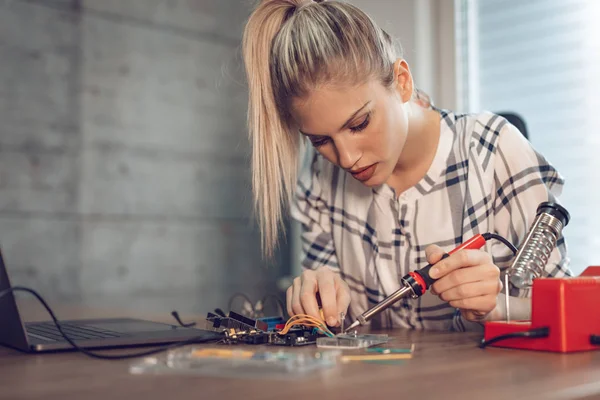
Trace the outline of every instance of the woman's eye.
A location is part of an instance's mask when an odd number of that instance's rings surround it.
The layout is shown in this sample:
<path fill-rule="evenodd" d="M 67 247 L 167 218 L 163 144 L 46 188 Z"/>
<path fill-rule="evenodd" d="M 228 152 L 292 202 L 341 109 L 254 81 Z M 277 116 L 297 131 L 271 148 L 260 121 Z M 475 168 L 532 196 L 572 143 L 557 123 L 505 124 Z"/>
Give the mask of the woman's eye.
<path fill-rule="evenodd" d="M 350 127 L 350 130 L 354 132 L 358 132 L 363 130 L 369 125 L 370 119 L 370 113 L 366 115 L 364 119 L 360 124 Z"/>
<path fill-rule="evenodd" d="M 311 140 L 311 141 L 314 147 L 319 147 L 324 145 L 329 142 L 329 138 L 319 138 L 321 139 L 317 139 Z"/>

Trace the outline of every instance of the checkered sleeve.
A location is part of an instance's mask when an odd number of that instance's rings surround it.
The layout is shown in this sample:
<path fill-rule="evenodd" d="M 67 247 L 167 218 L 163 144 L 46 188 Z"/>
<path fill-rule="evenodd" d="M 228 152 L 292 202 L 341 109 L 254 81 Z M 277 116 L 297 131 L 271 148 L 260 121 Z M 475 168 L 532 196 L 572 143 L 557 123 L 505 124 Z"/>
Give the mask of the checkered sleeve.
<path fill-rule="evenodd" d="M 547 201 L 559 202 L 558 197 L 561 193 L 564 183 L 564 179 L 548 160 L 542 156 L 520 132 L 517 128 L 507 122 L 500 130 L 496 144 L 494 166 L 494 194 L 494 216 L 496 233 L 502 235 L 517 247 L 521 245 L 525 238 L 536 217 L 537 208 L 540 203 Z M 565 238 L 561 234 L 545 268 L 544 276 L 559 277 L 571 275 Z M 492 248 L 492 254 L 496 263 L 504 273 L 514 257 L 501 243 L 494 241 Z M 531 297 L 531 289 L 520 290 L 512 287 L 509 295 L 517 297 Z"/>
<path fill-rule="evenodd" d="M 326 174 L 323 170 L 322 160 L 315 151 L 309 148 L 304 153 L 297 184 L 294 203 L 292 207 L 292 217 L 300 223 L 302 228 L 301 239 L 302 246 L 301 263 L 302 267 L 308 269 L 315 269 L 321 266 L 327 266 L 338 272 L 339 268 L 334 245 L 332 239 L 329 198 L 331 182 L 327 180 Z"/>

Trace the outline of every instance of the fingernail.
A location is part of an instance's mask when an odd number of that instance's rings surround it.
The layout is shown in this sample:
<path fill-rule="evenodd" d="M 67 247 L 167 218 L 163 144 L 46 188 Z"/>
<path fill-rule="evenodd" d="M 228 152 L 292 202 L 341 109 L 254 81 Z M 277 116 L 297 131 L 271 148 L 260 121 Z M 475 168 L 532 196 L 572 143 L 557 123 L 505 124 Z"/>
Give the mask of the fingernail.
<path fill-rule="evenodd" d="M 435 278 L 439 272 L 439 268 L 437 267 L 432 267 L 429 272 L 430 277 Z"/>
<path fill-rule="evenodd" d="M 329 317 L 327 320 L 329 326 L 335 326 L 337 324 L 337 320 L 333 317 Z"/>

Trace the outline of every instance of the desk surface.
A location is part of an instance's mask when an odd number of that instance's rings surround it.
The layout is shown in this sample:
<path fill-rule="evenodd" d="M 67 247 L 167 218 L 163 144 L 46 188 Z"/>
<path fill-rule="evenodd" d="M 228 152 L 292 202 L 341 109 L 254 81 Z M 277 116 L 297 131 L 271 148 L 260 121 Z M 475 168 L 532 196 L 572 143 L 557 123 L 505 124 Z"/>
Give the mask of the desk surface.
<path fill-rule="evenodd" d="M 530 398 L 600 398 L 600 351 L 574 354 L 557 354 L 494 348 L 481 349 L 477 347 L 480 335 L 469 333 L 451 333 L 395 330 L 385 332 L 394 338 L 394 347 L 407 347 L 415 343 L 414 357 L 402 365 L 381 365 L 357 363 L 342 364 L 321 374 L 295 381 L 258 380 L 210 378 L 194 376 L 136 375 L 129 374 L 129 365 L 136 360 L 107 361 L 91 359 L 74 352 L 37 355 L 29 355 L 0 346 L 0 399 L 15 399 L 121 399 L 213 398 L 278 399 L 354 398 L 358 399 L 379 398 L 427 399 L 432 398 L 490 399 L 515 397 L 519 399 Z M 67 317 L 74 318 L 76 313 L 70 312 Z"/>

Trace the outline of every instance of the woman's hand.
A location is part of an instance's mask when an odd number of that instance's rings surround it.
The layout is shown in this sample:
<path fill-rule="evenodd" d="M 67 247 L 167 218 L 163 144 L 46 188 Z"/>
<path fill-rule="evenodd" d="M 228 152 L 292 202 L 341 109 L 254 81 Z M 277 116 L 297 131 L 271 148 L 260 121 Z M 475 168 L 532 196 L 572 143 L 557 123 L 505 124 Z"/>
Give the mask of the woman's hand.
<path fill-rule="evenodd" d="M 293 285 L 288 288 L 286 294 L 287 311 L 290 316 L 298 314 L 308 314 L 322 321 L 322 317 L 319 310 L 317 295 L 319 295 L 322 309 L 326 324 L 332 327 L 340 325 L 340 312 L 346 314 L 350 301 L 350 291 L 348 285 L 341 279 L 339 275 L 327 267 L 323 266 L 315 270 L 305 270 L 300 277 L 296 277 L 293 282 Z"/>
<path fill-rule="evenodd" d="M 444 252 L 440 247 L 432 245 L 427 247 L 426 252 L 427 259 L 430 264 L 436 264 L 430 270 L 430 276 L 437 280 L 431 287 L 431 292 L 454 307 L 460 309 L 464 318 L 470 321 L 479 321 L 496 318 L 491 313 L 496 310 L 498 295 L 503 287 L 500 277 L 500 269 L 494 264 L 490 255 L 482 250 L 473 250 L 467 249 L 458 251 L 441 261 Z"/>

